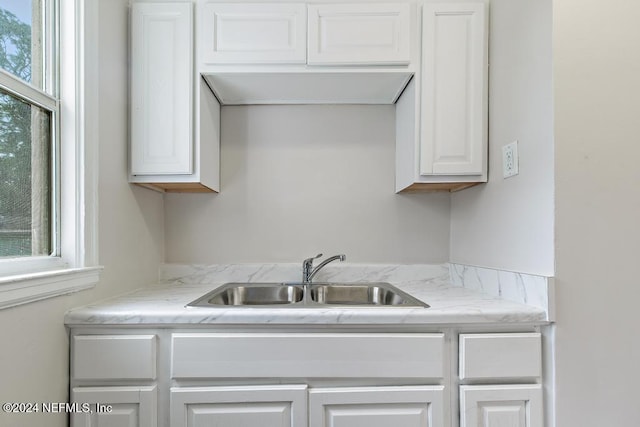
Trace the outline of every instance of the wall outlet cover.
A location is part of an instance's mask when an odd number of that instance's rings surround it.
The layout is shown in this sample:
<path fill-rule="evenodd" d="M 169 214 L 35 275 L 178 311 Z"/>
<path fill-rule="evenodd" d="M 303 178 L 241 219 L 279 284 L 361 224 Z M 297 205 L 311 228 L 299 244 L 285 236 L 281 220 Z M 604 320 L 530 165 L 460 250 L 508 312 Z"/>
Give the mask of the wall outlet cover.
<path fill-rule="evenodd" d="M 513 142 L 502 147 L 503 167 L 503 178 L 508 178 L 517 175 L 519 172 L 518 142 L 517 140 Z"/>

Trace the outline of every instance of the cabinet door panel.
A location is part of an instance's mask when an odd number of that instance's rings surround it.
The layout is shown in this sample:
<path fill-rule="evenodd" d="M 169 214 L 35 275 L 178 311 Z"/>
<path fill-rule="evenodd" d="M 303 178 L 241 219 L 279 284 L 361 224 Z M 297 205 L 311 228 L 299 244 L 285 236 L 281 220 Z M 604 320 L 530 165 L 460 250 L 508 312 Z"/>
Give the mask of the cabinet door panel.
<path fill-rule="evenodd" d="M 333 4 L 308 6 L 309 36 L 308 63 L 312 65 L 405 65 L 410 63 L 410 11 L 408 3 L 374 3 L 369 4 Z"/>
<path fill-rule="evenodd" d="M 193 173 L 192 148 L 192 48 L 192 5 L 188 3 L 134 3 L 132 7 L 131 118 L 131 169 L 132 175 L 158 175 L 189 174 Z"/>
<path fill-rule="evenodd" d="M 155 386 L 149 387 L 114 387 L 77 387 L 72 390 L 71 401 L 79 405 L 82 411 L 85 404 L 89 404 L 91 412 L 84 413 L 78 412 L 71 413 L 71 427 L 157 427 L 157 417 L 156 390 Z"/>
<path fill-rule="evenodd" d="M 414 427 L 440 427 L 444 426 L 443 413 L 443 386 L 405 386 L 403 387 L 371 387 L 312 389 L 309 393 L 309 427 L 386 427 L 391 426 Z"/>
<path fill-rule="evenodd" d="M 171 427 L 208 427 L 213 426 L 236 427 L 256 426 L 267 427 L 305 427 L 307 416 L 306 385 L 291 385 L 279 386 L 270 386 L 205 387 L 171 388 Z"/>
<path fill-rule="evenodd" d="M 306 63 L 306 9 L 304 4 L 249 4 L 205 3 L 202 7 L 199 26 L 200 62 L 207 65 L 226 63 Z"/>
<path fill-rule="evenodd" d="M 460 390 L 461 422 L 460 427 L 543 427 L 542 389 L 540 385 L 501 385 L 497 386 L 461 386 Z"/>
<path fill-rule="evenodd" d="M 487 72 L 487 38 L 484 3 L 426 3 L 423 9 L 423 73 L 422 83 L 423 117 L 420 168 L 420 175 L 481 175 L 485 167 L 487 128 L 486 90 Z"/>

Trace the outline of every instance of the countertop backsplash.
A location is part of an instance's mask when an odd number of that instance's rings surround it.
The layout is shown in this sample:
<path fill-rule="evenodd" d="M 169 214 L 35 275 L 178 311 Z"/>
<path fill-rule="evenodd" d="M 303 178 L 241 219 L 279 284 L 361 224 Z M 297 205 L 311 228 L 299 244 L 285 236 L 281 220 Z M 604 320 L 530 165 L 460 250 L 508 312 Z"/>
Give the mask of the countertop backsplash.
<path fill-rule="evenodd" d="M 554 320 L 553 287 L 553 278 L 543 276 L 458 264 L 450 263 L 449 268 L 451 284 L 480 292 L 509 301 L 525 304 L 540 308 L 547 312 L 550 320 Z"/>
<path fill-rule="evenodd" d="M 301 263 L 283 263 L 279 264 L 250 264 L 204 265 L 165 264 L 160 267 L 160 279 L 162 283 L 175 282 L 186 284 L 220 284 L 230 282 L 300 282 L 302 272 Z M 438 282 L 450 284 L 450 274 L 448 264 L 420 264 L 398 265 L 376 264 L 353 264 L 335 262 L 318 272 L 312 281 L 317 282 L 329 281 L 334 282 L 410 282 L 414 281 L 425 282 Z"/>

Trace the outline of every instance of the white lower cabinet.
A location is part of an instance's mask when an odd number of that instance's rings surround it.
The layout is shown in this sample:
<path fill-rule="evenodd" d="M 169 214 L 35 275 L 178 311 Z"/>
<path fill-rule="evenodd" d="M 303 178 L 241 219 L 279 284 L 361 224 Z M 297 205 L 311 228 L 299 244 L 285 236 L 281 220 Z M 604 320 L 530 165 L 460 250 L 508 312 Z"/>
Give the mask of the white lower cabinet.
<path fill-rule="evenodd" d="M 309 427 L 386 427 L 391 426 L 414 427 L 437 427 L 444 426 L 443 411 L 444 386 L 401 386 L 399 387 L 370 387 L 313 389 L 309 391 Z"/>
<path fill-rule="evenodd" d="M 171 427 L 208 427 L 212 426 L 239 427 L 253 426 L 268 427 L 381 427 L 393 426 L 414 427 L 443 427 L 443 386 L 350 387 L 328 388 L 308 388 L 304 385 L 257 386 L 210 387 L 177 387 L 171 389 Z"/>
<path fill-rule="evenodd" d="M 484 332 L 464 333 L 452 328 L 433 329 L 429 332 L 349 331 L 235 331 L 220 329 L 204 330 L 117 329 L 73 328 L 71 332 L 71 427 L 435 427 L 543 427 L 542 334 L 535 328 L 513 332 Z M 459 412 L 451 407 L 459 401 Z"/>
<path fill-rule="evenodd" d="M 153 333 L 143 334 L 93 334 L 73 334 L 71 341 L 71 402 L 77 406 L 72 408 L 71 427 L 156 427 L 158 414 L 157 401 L 157 335 Z"/>
<path fill-rule="evenodd" d="M 71 419 L 71 427 L 157 427 L 157 399 L 155 386 L 138 387 L 134 386 L 107 386 L 105 387 L 74 387 L 71 394 L 71 402 L 77 403 L 77 408 L 73 408 Z"/>
<path fill-rule="evenodd" d="M 443 403 L 445 386 L 354 386 L 363 383 L 415 383 L 419 380 L 438 385 L 444 377 L 445 338 L 443 333 L 334 333 L 265 333 L 172 333 L 171 378 L 175 381 L 229 380 L 234 381 L 273 381 L 274 377 L 281 381 L 304 382 L 309 384 L 297 385 L 218 387 L 175 387 L 171 389 L 171 427 L 225 426 L 312 427 L 373 427 L 394 425 L 412 427 L 443 427 Z M 314 380 L 329 384 L 338 380 L 340 387 L 318 387 Z"/>
<path fill-rule="evenodd" d="M 460 427 L 543 427 L 543 397 L 542 388 L 541 333 L 499 333 L 459 334 L 459 376 L 462 382 L 473 383 L 460 385 Z M 527 384 L 514 384 L 520 381 Z"/>
<path fill-rule="evenodd" d="M 543 427 L 543 412 L 542 389 L 541 385 L 516 385 L 460 386 L 460 403 L 461 407 L 460 422 L 460 427 Z"/>

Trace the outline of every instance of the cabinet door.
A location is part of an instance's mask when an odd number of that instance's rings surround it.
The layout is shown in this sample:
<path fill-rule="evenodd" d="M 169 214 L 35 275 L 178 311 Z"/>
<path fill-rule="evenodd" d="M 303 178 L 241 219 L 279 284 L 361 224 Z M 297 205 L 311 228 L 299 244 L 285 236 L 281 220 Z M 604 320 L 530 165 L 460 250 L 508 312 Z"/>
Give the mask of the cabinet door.
<path fill-rule="evenodd" d="M 371 387 L 312 389 L 309 393 L 309 427 L 387 427 L 391 426 L 414 427 L 444 427 L 443 410 L 443 402 L 444 386 L 405 386 L 403 387 Z"/>
<path fill-rule="evenodd" d="M 171 427 L 208 427 L 213 426 L 236 427 L 256 426 L 265 427 L 306 427 L 307 411 L 306 385 L 289 385 L 279 386 L 268 386 L 208 387 L 171 388 Z"/>
<path fill-rule="evenodd" d="M 192 40 L 192 5 L 188 3 L 134 3 L 132 7 L 131 88 L 131 175 L 158 175 L 191 174 L 193 170 L 192 149 L 192 69 L 193 65 Z"/>
<path fill-rule="evenodd" d="M 497 386 L 460 386 L 460 404 L 461 408 L 460 419 L 460 427 L 543 427 L 543 414 L 542 389 L 540 385 L 501 385 Z"/>
<path fill-rule="evenodd" d="M 422 109 L 420 175 L 481 175 L 486 171 L 487 131 L 487 39 L 485 3 L 426 3 L 423 8 L 423 28 Z"/>
<path fill-rule="evenodd" d="M 149 387 L 113 387 L 77 387 L 72 390 L 71 401 L 79 405 L 79 412 L 71 413 L 71 427 L 100 427 L 104 426 L 115 427 L 155 427 L 157 423 L 157 402 L 155 386 Z M 81 412 L 88 408 L 84 405 L 89 403 L 90 412 Z"/>
<path fill-rule="evenodd" d="M 410 9 L 408 3 L 369 3 L 365 4 L 329 4 L 323 5 L 313 4 L 308 6 L 308 25 L 309 29 L 308 52 L 308 64 L 314 65 L 405 65 L 410 63 Z"/>
<path fill-rule="evenodd" d="M 207 2 L 203 4 L 202 9 L 198 11 L 199 18 L 198 37 L 200 48 L 200 63 L 208 65 L 227 63 L 306 63 L 306 9 L 304 4 L 239 4 Z"/>

